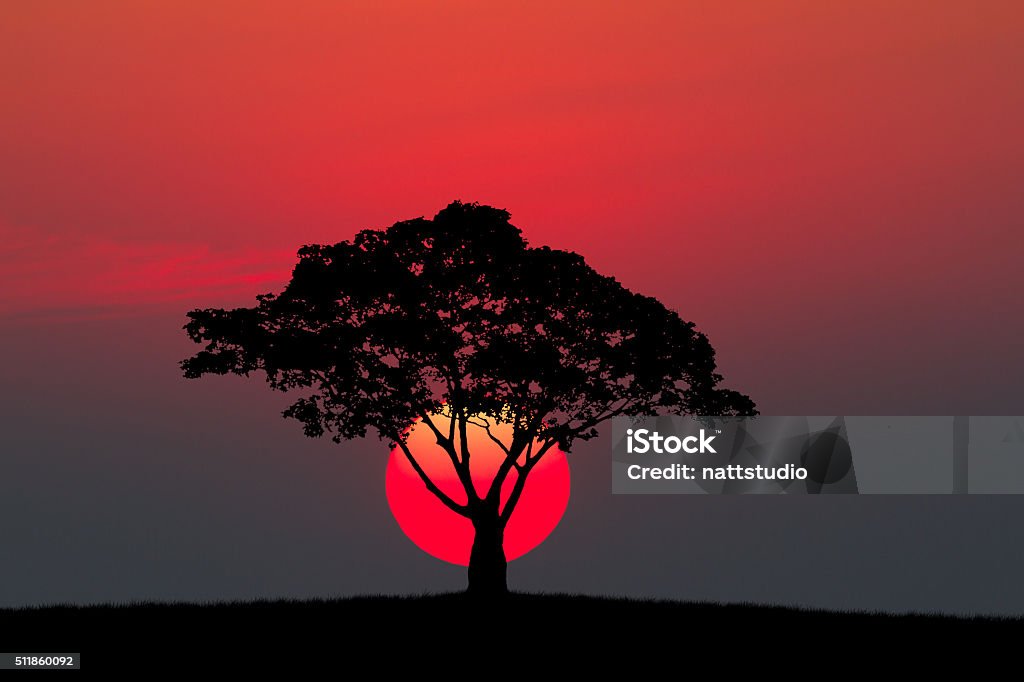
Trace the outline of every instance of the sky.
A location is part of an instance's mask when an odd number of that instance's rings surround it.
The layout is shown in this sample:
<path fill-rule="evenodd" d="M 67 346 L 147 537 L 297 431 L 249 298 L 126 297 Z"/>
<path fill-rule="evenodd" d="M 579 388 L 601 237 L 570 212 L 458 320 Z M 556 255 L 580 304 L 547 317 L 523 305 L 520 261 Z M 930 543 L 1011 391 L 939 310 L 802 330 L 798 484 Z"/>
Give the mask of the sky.
<path fill-rule="evenodd" d="M 575 250 L 631 288 L 657 297 L 710 335 L 728 384 L 753 396 L 765 414 L 1024 414 L 1020 255 L 1024 168 L 1022 6 L 1012 2 L 563 2 L 139 2 L 6 3 L 0 11 L 0 347 L 7 361 L 0 365 L 0 499 L 9 557 L 0 569 L 0 602 L 340 593 L 454 588 L 463 574 L 418 553 L 390 519 L 383 493 L 386 450 L 373 440 L 338 445 L 304 440 L 295 425 L 276 418 L 283 402 L 256 382 L 226 378 L 187 382 L 175 363 L 193 351 L 180 328 L 191 307 L 243 305 L 286 282 L 299 245 L 348 239 L 358 230 L 435 212 L 455 198 L 506 207 L 532 244 Z M 1024 593 L 1013 580 L 1024 560 L 1004 556 L 1024 507 L 1014 499 L 878 500 L 641 500 L 630 506 L 608 495 L 606 437 L 570 457 L 574 491 L 562 525 L 539 550 L 513 565 L 512 580 L 532 588 L 867 606 L 1024 609 Z M 744 579 L 749 565 L 776 578 Z M 601 568 L 580 577 L 579 561 Z"/>

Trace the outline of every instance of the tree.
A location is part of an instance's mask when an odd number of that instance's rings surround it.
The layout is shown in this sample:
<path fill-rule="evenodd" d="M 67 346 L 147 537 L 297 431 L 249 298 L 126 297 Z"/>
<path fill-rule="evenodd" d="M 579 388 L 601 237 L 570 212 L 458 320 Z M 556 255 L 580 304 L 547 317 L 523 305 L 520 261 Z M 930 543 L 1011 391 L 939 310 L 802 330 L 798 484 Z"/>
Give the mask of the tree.
<path fill-rule="evenodd" d="M 432 218 L 403 221 L 383 230 L 361 230 L 351 242 L 301 247 L 290 282 L 280 294 L 262 294 L 253 308 L 192 310 L 185 329 L 192 340 L 206 347 L 182 363 L 185 376 L 263 371 L 272 389 L 303 392 L 283 415 L 301 422 L 308 437 L 331 434 L 335 442 L 365 436 L 370 430 L 402 451 L 427 488 L 453 512 L 469 519 L 476 530 L 468 570 L 469 592 L 485 595 L 507 591 L 503 534 L 533 467 L 555 445 L 568 453 L 575 441 L 596 437 L 598 425 L 614 416 L 671 413 L 728 415 L 755 414 L 754 403 L 741 393 L 720 388 L 713 350 L 706 337 L 656 299 L 631 292 L 613 278 L 597 274 L 577 253 L 529 246 L 505 210 L 455 201 Z M 478 492 L 471 481 L 466 431 L 493 423 L 511 425 L 511 440 L 493 439 L 506 455 L 485 495 Z M 406 441 L 413 420 L 422 420 L 450 461 L 464 489 L 465 500 L 450 497 L 431 480 Z M 517 474 L 510 497 L 501 505 L 501 486 L 514 469 Z"/>

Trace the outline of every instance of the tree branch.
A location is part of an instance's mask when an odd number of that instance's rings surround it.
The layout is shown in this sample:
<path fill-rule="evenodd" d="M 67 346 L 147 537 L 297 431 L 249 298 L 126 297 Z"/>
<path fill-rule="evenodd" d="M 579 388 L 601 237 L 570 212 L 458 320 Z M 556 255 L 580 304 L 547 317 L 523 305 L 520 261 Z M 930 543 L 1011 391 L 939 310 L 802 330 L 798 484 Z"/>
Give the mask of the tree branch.
<path fill-rule="evenodd" d="M 515 467 L 520 473 L 522 473 L 531 460 L 531 456 L 533 451 L 533 446 L 534 442 L 531 438 L 527 446 L 523 465 L 519 465 L 517 461 L 513 463 Z"/>
<path fill-rule="evenodd" d="M 424 422 L 431 430 L 435 436 L 438 445 L 446 452 L 467 495 L 467 499 L 471 500 L 478 499 L 469 470 L 468 455 L 464 454 L 461 461 L 456 453 L 453 441 L 446 438 L 434 424 L 426 410 L 420 409 L 420 414 Z M 468 453 L 468 449 L 463 443 L 463 453 Z"/>
<path fill-rule="evenodd" d="M 484 429 L 491 440 L 498 445 L 507 456 L 510 454 L 509 448 L 491 432 L 489 422 L 483 419 L 484 423 L 482 424 L 476 422 L 471 419 L 467 419 L 467 423 Z"/>
<path fill-rule="evenodd" d="M 462 460 L 470 487 L 473 487 L 469 470 L 469 463 L 471 454 L 468 445 L 468 441 L 466 429 L 466 425 L 467 417 L 460 409 L 458 417 L 458 422 L 460 446 L 460 452 Z M 474 494 L 475 496 L 475 487 Z"/>
<path fill-rule="evenodd" d="M 468 518 L 469 516 L 468 505 L 461 505 L 456 502 L 439 488 L 429 477 L 412 454 L 407 444 L 399 439 L 398 444 L 402 451 L 429 491 L 435 495 L 438 499 L 448 507 L 457 513 Z"/>
<path fill-rule="evenodd" d="M 506 452 L 506 457 L 500 466 L 492 482 L 485 499 L 495 500 L 499 498 L 502 485 L 509 472 L 517 465 L 518 458 L 534 438 L 535 433 L 543 418 L 543 411 L 538 411 L 537 415 L 530 422 L 525 430 L 525 436 L 523 430 L 519 430 L 514 437 L 511 445 Z"/>
<path fill-rule="evenodd" d="M 437 443 L 443 447 L 447 448 L 450 444 L 450 442 L 439 430 L 433 422 L 426 410 L 420 408 L 419 411 L 421 417 L 424 423 L 428 426 L 435 436 Z"/>
<path fill-rule="evenodd" d="M 325 373 L 319 370 L 312 370 L 311 375 L 319 381 L 323 389 L 327 391 L 332 400 L 337 399 L 338 395 L 337 391 L 328 379 Z"/>
<path fill-rule="evenodd" d="M 555 443 L 555 441 L 548 441 L 538 452 L 533 458 L 528 457 L 524 465 L 518 468 L 518 476 L 510 496 L 501 512 L 499 517 L 502 528 L 507 524 L 514 510 L 520 499 L 525 486 L 526 480 L 531 470 L 543 456 Z"/>
<path fill-rule="evenodd" d="M 566 432 L 572 434 L 578 434 L 585 430 L 593 427 L 613 417 L 623 414 L 635 402 L 631 399 L 623 399 L 622 404 L 617 407 L 608 407 L 606 411 L 587 421 L 580 424 L 576 427 L 571 429 L 565 429 Z M 565 425 L 567 427 L 571 420 L 568 420 Z"/>
<path fill-rule="evenodd" d="M 454 442 L 455 436 L 456 419 L 455 416 L 455 407 L 453 402 L 448 404 L 450 414 L 449 417 L 449 431 L 448 438 L 450 442 Z"/>

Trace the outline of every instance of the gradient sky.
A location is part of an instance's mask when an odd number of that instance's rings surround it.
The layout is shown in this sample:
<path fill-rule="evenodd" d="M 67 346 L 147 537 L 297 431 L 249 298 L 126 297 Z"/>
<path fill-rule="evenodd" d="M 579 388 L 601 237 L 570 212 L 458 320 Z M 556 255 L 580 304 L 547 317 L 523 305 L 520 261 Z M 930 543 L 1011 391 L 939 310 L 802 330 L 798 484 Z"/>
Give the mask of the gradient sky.
<path fill-rule="evenodd" d="M 95 2 L 7 2 L 0 11 L 0 317 L 1 455 L 11 473 L 0 480 L 10 560 L 0 601 L 133 597 L 340 592 L 458 586 L 462 578 L 408 548 L 383 504 L 384 450 L 373 440 L 337 448 L 303 441 L 296 426 L 273 418 L 281 401 L 237 380 L 183 381 L 174 364 L 192 350 L 180 330 L 185 309 L 240 304 L 285 282 L 300 244 L 348 239 L 359 229 L 433 213 L 455 198 L 506 207 L 532 243 L 572 249 L 631 288 L 657 296 L 709 334 L 730 384 L 751 394 L 767 414 L 1023 414 L 1021 229 L 1024 212 L 1023 8 L 1017 2 L 635 2 L 631 3 Z M 897 580 L 881 569 L 871 585 L 896 601 L 812 591 L 762 591 L 706 576 L 738 575 L 754 553 L 781 575 L 812 555 L 799 545 L 805 513 L 836 543 L 819 570 L 870 572 L 883 547 L 870 545 L 873 523 L 897 508 L 909 536 L 877 541 L 921 570 L 947 560 L 951 584 L 975 586 L 950 598 L 954 607 L 998 604 L 1021 560 L 988 567 L 1020 528 L 991 522 L 1024 512 L 1016 501 L 827 501 L 834 514 L 788 501 L 642 501 L 630 509 L 606 495 L 607 442 L 588 447 L 594 472 L 577 475 L 566 521 L 573 539 L 544 544 L 525 583 L 572 589 L 572 561 L 590 551 L 602 527 L 618 528 L 631 551 L 602 539 L 607 557 L 656 551 L 625 531 L 642 511 L 700 519 L 678 555 L 656 549 L 666 575 L 656 580 L 619 565 L 580 585 L 594 589 L 679 595 L 673 571 L 697 570 L 701 594 L 841 603 L 929 604 L 914 568 Z M 953 526 L 987 563 L 966 570 L 938 538 Z M 252 511 L 284 466 L 293 486 L 270 511 Z M 794 527 L 778 554 L 758 544 L 758 523 Z M 197 558 L 231 535 L 248 539 L 210 567 Z M 303 574 L 313 562 L 280 563 L 289 551 L 316 554 L 323 580 Z M 378 477 L 372 494 L 323 480 Z M 692 543 L 704 543 L 703 564 L 689 566 Z M 720 547 L 736 531 L 746 539 Z"/>

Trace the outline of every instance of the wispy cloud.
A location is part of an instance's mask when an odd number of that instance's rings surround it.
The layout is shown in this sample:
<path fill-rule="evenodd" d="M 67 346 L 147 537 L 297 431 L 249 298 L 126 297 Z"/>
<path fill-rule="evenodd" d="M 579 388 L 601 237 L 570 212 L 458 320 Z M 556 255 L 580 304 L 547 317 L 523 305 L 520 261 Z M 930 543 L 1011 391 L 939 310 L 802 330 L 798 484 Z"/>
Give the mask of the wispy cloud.
<path fill-rule="evenodd" d="M 293 250 L 247 248 L 222 253 L 202 245 L 174 243 L 128 243 L 109 240 L 34 234 L 29 230 L 0 225 L 0 318 L 103 316 L 121 314 L 153 305 L 180 302 L 187 307 L 219 306 L 243 303 L 252 299 L 254 295 L 279 288 L 287 279 L 296 257 Z"/>

